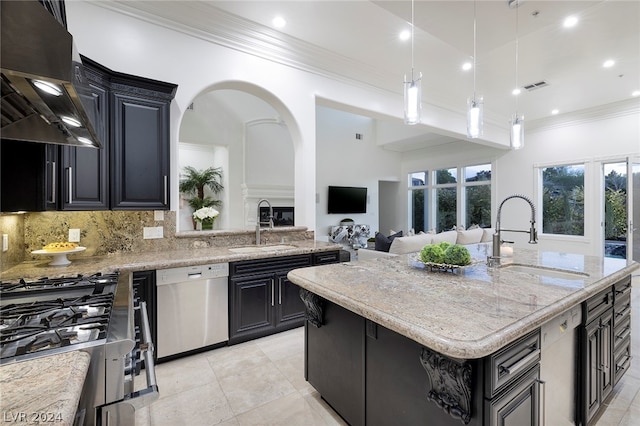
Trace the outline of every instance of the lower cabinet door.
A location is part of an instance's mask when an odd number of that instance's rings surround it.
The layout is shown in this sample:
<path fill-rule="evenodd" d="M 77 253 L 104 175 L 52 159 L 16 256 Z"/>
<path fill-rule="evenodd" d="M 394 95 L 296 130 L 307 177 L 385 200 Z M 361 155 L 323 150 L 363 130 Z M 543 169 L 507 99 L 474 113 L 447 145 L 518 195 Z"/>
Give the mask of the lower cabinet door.
<path fill-rule="evenodd" d="M 365 426 L 365 319 L 333 303 L 326 303 L 324 310 L 324 323 L 319 329 L 307 322 L 305 328 L 305 357 L 305 378 L 320 394 L 325 401 L 351 426 Z"/>
<path fill-rule="evenodd" d="M 273 305 L 275 304 L 274 283 L 273 273 L 239 278 L 230 278 L 230 313 L 231 311 L 229 342 L 236 343 L 267 334 L 273 327 Z"/>
<path fill-rule="evenodd" d="M 540 423 L 540 404 L 541 404 L 539 387 L 539 366 L 537 365 L 530 371 L 503 392 L 494 398 L 485 402 L 485 414 L 488 418 L 484 425 L 493 426 L 538 426 Z"/>
<path fill-rule="evenodd" d="M 303 325 L 305 316 L 305 306 L 300 296 L 300 287 L 288 280 L 285 272 L 281 273 L 277 273 L 275 279 L 277 287 L 276 292 L 278 300 L 275 302 L 276 308 L 276 327 L 284 329 Z"/>

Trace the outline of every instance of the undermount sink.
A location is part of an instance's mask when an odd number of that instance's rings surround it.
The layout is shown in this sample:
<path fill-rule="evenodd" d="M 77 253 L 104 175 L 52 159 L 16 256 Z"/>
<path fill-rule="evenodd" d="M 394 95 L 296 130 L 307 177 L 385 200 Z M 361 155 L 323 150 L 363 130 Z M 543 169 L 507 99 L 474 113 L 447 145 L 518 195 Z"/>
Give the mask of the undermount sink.
<path fill-rule="evenodd" d="M 261 247 L 245 247 L 233 248 L 229 248 L 229 251 L 237 253 L 246 253 L 259 252 L 261 251 Z"/>
<path fill-rule="evenodd" d="M 589 274 L 582 272 L 563 269 L 558 269 L 541 266 L 516 264 L 507 264 L 500 266 L 500 269 L 508 269 L 509 271 L 526 273 L 528 274 L 544 276 L 553 278 L 568 279 L 583 279 L 590 276 Z"/>
<path fill-rule="evenodd" d="M 270 251 L 276 251 L 294 249 L 296 248 L 296 246 L 288 245 L 272 245 L 270 246 L 253 246 L 245 247 L 231 248 L 228 250 L 237 253 L 252 253 Z"/>

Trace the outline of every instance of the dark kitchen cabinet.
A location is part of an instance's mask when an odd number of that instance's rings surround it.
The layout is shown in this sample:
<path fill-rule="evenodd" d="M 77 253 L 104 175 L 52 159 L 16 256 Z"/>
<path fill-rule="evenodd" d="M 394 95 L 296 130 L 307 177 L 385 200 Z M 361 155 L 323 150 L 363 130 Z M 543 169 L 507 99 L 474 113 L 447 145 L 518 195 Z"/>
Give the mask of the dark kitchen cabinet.
<path fill-rule="evenodd" d="M 582 305 L 583 321 L 580 327 L 580 359 L 578 379 L 578 402 L 576 423 L 585 426 L 590 424 L 598 415 L 612 391 L 614 386 L 621 378 L 629 367 L 631 355 L 630 351 L 631 305 L 631 276 L 624 278 L 605 290 L 585 301 Z"/>
<path fill-rule="evenodd" d="M 87 112 L 97 111 L 97 116 L 89 116 L 103 145 L 101 149 L 8 141 L 2 140 L 0 154 L 2 161 L 0 172 L 1 211 L 86 210 L 153 210 L 169 208 L 170 104 L 177 89 L 176 85 L 115 72 L 87 58 L 82 57 L 85 72 L 91 91 L 78 93 L 83 103 L 98 108 L 86 108 Z"/>
<path fill-rule="evenodd" d="M 60 180 L 61 206 L 62 210 L 109 210 L 109 150 L 110 144 L 108 127 L 109 121 L 109 99 L 108 76 L 95 67 L 88 67 L 84 68 L 91 91 L 78 93 L 83 103 L 87 106 L 87 111 L 102 145 L 102 149 L 92 149 L 83 147 L 67 146 L 61 147 L 61 169 Z"/>
<path fill-rule="evenodd" d="M 170 100 L 162 97 L 163 92 L 146 89 L 133 85 L 120 84 L 112 95 L 113 114 L 112 127 L 112 178 L 111 189 L 112 209 L 124 210 L 169 209 L 169 117 Z"/>
<path fill-rule="evenodd" d="M 360 316 L 335 304 L 326 303 L 324 313 L 324 324 L 320 327 L 315 327 L 309 324 L 305 324 L 305 378 L 320 394 L 324 400 L 346 420 L 349 425 L 356 426 L 365 424 L 365 320 Z M 390 424 L 399 424 L 395 418 Z M 376 407 L 367 407 L 374 411 Z"/>
<path fill-rule="evenodd" d="M 480 359 L 456 359 L 445 356 L 425 347 L 413 340 L 307 291 L 303 290 L 302 295 L 308 306 L 308 320 L 305 325 L 305 378 L 336 411 L 352 426 L 363 425 L 416 424 L 488 426 L 508 425 L 521 426 L 540 426 L 542 404 L 540 382 L 541 339 L 539 330 L 535 330 L 490 355 Z"/>
<path fill-rule="evenodd" d="M 232 262 L 230 266 L 229 289 L 229 344 L 234 344 L 275 333 L 303 325 L 305 318 L 305 307 L 299 296 L 299 287 L 287 279 L 287 273 L 293 269 L 312 266 L 314 261 L 327 263 L 332 259 L 338 259 L 338 252 L 329 252 L 310 255 L 300 255 Z"/>
<path fill-rule="evenodd" d="M 5 212 L 26 211 L 41 211 L 56 208 L 55 197 L 57 184 L 56 179 L 57 155 L 56 146 L 38 143 L 3 139 L 0 143 L 0 195 L 1 211 Z"/>

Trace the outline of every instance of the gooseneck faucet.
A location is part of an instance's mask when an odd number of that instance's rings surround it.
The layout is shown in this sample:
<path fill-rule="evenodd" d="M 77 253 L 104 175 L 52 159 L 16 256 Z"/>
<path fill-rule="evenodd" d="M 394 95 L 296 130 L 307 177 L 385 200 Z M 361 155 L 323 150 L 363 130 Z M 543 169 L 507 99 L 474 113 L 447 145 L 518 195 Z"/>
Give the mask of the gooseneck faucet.
<path fill-rule="evenodd" d="M 260 235 L 261 225 L 265 224 L 269 224 L 269 229 L 273 229 L 274 225 L 273 220 L 273 211 L 272 207 L 270 203 L 267 199 L 259 199 L 257 206 L 257 210 L 256 233 L 256 245 L 260 245 Z M 262 203 L 266 203 L 269 208 L 269 215 L 268 217 L 269 219 L 266 223 L 261 220 L 260 208 Z"/>
<path fill-rule="evenodd" d="M 535 226 L 535 207 L 532 201 L 527 196 L 516 194 L 507 197 L 503 200 L 498 209 L 496 225 L 492 243 L 493 244 L 492 251 L 492 256 L 488 257 L 487 262 L 490 267 L 500 263 L 500 248 L 503 241 L 501 237 L 501 232 L 514 232 L 529 233 L 529 244 L 537 244 L 537 232 Z M 506 201 L 516 198 L 522 199 L 528 203 L 531 209 L 530 229 L 528 231 L 522 230 L 501 229 L 501 210 Z"/>

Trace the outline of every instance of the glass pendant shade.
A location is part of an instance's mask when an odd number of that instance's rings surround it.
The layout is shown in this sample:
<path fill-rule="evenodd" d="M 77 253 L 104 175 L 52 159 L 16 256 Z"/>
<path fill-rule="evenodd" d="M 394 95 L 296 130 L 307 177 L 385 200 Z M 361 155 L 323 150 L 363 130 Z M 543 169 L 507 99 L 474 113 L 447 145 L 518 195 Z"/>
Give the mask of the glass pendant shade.
<path fill-rule="evenodd" d="M 421 108 L 421 79 L 422 75 L 420 72 L 417 79 L 407 80 L 406 75 L 404 82 L 404 123 L 410 125 L 418 124 L 420 122 Z"/>
<path fill-rule="evenodd" d="M 475 98 L 469 98 L 467 104 L 468 104 L 467 115 L 467 138 L 477 138 L 483 135 L 483 97 Z"/>
<path fill-rule="evenodd" d="M 515 113 L 512 118 L 511 124 L 510 147 L 515 150 L 520 149 L 524 146 L 524 117 Z"/>

